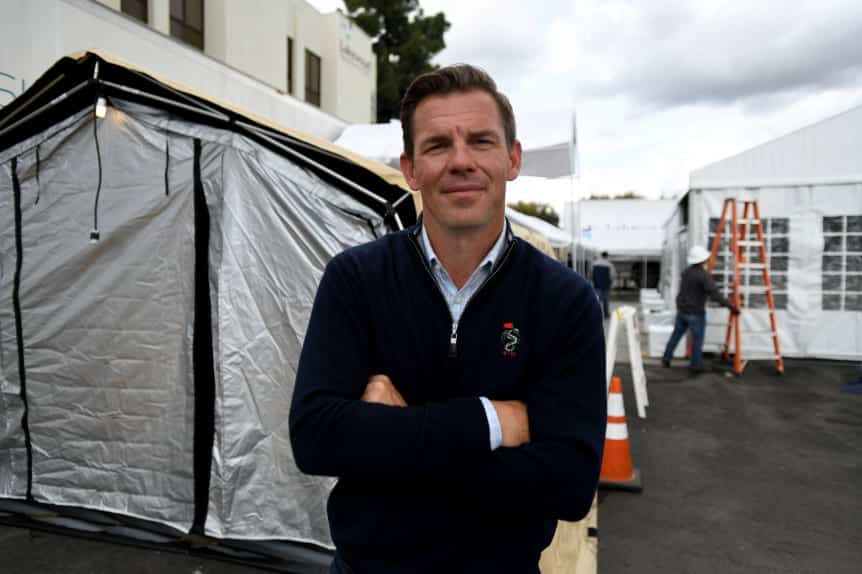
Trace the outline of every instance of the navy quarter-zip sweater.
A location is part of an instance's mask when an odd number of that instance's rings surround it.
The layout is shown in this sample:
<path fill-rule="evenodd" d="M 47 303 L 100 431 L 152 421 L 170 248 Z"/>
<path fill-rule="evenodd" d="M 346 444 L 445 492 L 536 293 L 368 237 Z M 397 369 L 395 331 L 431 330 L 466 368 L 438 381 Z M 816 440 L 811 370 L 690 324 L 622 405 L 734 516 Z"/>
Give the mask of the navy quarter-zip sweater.
<path fill-rule="evenodd" d="M 512 238 L 492 273 L 464 309 L 453 349 L 451 315 L 418 245 L 419 225 L 343 252 L 328 264 L 318 289 L 299 364 L 290 416 L 290 434 L 296 463 L 304 473 L 339 477 L 328 503 L 329 524 L 338 552 L 355 573 L 537 573 L 541 551 L 551 542 L 558 519 L 579 520 L 588 512 L 598 479 L 606 424 L 605 349 L 600 306 L 588 282 L 518 238 Z M 490 450 L 488 424 L 479 396 L 497 400 L 522 400 L 527 406 L 531 442 L 520 447 Z M 360 401 L 370 375 L 387 374 L 409 405 L 402 408 Z"/>

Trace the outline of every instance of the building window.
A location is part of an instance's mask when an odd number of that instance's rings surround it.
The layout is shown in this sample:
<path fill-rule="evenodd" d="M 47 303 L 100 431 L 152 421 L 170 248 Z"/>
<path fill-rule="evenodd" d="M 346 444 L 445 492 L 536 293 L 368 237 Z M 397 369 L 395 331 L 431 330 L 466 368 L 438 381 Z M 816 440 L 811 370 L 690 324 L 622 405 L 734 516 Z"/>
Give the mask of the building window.
<path fill-rule="evenodd" d="M 305 52 L 305 101 L 318 107 L 321 106 L 321 58 L 307 49 Z"/>
<path fill-rule="evenodd" d="M 122 0 L 121 5 L 121 11 L 126 14 L 146 23 L 148 22 L 148 4 L 147 0 Z"/>
<path fill-rule="evenodd" d="M 287 37 L 287 93 L 293 95 L 294 60 L 294 55 L 293 40 L 291 37 Z"/>
<path fill-rule="evenodd" d="M 761 219 L 765 248 L 774 304 L 776 309 L 787 309 L 788 296 L 789 241 L 789 218 Z M 762 270 L 743 266 L 740 270 L 740 282 L 743 307 L 764 309 L 768 307 L 765 293 L 763 291 L 764 284 Z M 713 271 L 713 277 L 724 295 L 729 298 L 732 289 L 733 277 L 732 259 L 730 249 L 730 221 L 725 221 L 721 244 Z M 744 248 L 747 262 L 759 263 L 758 246 L 748 246 Z M 711 218 L 709 224 L 709 247 L 713 244 L 720 218 Z M 757 238 L 755 226 L 747 225 L 746 239 L 751 240 Z"/>
<path fill-rule="evenodd" d="M 171 35 L 202 50 L 204 46 L 204 11 L 203 0 L 170 0 L 170 31 Z"/>
<path fill-rule="evenodd" d="M 862 215 L 832 216 L 823 217 L 822 224 L 824 243 L 822 258 L 822 310 L 833 310 L 862 311 Z"/>

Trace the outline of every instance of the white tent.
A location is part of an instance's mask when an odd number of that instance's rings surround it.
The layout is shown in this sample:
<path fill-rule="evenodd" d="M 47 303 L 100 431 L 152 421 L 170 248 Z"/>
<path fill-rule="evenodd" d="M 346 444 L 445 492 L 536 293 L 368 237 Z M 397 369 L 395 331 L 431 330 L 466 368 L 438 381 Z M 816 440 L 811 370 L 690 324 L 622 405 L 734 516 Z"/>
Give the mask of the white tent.
<path fill-rule="evenodd" d="M 598 252 L 607 251 L 614 258 L 623 259 L 656 258 L 661 255 L 665 223 L 676 205 L 676 200 L 616 199 L 612 200 L 583 200 L 578 203 L 580 215 L 580 227 L 579 240 L 586 246 Z"/>
<path fill-rule="evenodd" d="M 269 125 L 214 101 L 93 53 L 62 59 L 21 96 L 0 111 L 0 485 L 0 498 L 107 512 L 223 539 L 285 540 L 332 548 L 324 507 L 334 478 L 305 476 L 296 468 L 288 438 L 287 417 L 298 359 L 317 284 L 329 259 L 340 251 L 416 220 L 410 192 L 387 181 L 401 175 L 309 137 Z"/>
<path fill-rule="evenodd" d="M 512 223 L 517 224 L 532 231 L 540 234 L 547 238 L 553 248 L 558 249 L 565 249 L 569 247 L 571 243 L 571 237 L 564 231 L 543 219 L 519 212 L 507 206 L 506 211 L 506 216 Z"/>
<path fill-rule="evenodd" d="M 390 166 L 396 169 L 400 169 L 400 157 L 403 148 L 401 123 L 397 120 L 391 120 L 387 123 L 375 124 L 355 124 L 346 126 L 335 142 L 338 145 L 373 160 Z"/>
<path fill-rule="evenodd" d="M 665 229 L 663 285 L 666 303 L 672 307 L 687 248 L 695 244 L 710 246 L 725 198 L 757 199 L 765 232 L 782 352 L 789 356 L 852 359 L 862 358 L 862 153 L 862 105 L 691 173 L 689 193 L 679 202 Z M 768 317 L 763 294 L 750 293 L 744 299 L 743 332 L 768 332 Z M 768 335 L 751 335 L 743 341 L 743 352 L 756 355 L 770 353 L 772 345 Z M 718 351 L 724 340 L 724 329 L 716 326 L 708 329 L 705 348 Z M 727 247 L 715 275 L 727 294 L 730 282 Z M 708 323 L 725 323 L 727 311 L 710 308 Z M 753 270 L 743 281 L 754 286 L 763 279 Z"/>
<path fill-rule="evenodd" d="M 617 268 L 621 284 L 630 280 L 642 287 L 655 287 L 658 281 L 665 222 L 675 207 L 675 200 L 615 199 L 611 200 L 581 200 L 573 205 L 567 202 L 565 212 L 575 216 L 563 218 L 564 227 L 568 232 L 569 219 L 577 220 L 576 240 L 583 249 L 594 256 L 606 251 Z"/>

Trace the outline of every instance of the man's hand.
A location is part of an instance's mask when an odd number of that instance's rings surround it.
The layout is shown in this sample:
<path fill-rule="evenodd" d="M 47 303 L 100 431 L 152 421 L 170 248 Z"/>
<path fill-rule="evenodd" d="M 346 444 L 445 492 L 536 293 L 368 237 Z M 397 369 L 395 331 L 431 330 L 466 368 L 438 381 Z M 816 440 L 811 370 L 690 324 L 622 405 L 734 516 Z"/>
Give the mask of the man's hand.
<path fill-rule="evenodd" d="M 520 401 L 491 401 L 496 411 L 500 424 L 502 432 L 502 447 L 517 447 L 530 441 L 529 428 L 529 422 L 526 405 Z"/>
<path fill-rule="evenodd" d="M 405 407 L 408 405 L 387 375 L 378 374 L 370 377 L 361 399 L 366 402 L 383 404 L 393 406 Z"/>

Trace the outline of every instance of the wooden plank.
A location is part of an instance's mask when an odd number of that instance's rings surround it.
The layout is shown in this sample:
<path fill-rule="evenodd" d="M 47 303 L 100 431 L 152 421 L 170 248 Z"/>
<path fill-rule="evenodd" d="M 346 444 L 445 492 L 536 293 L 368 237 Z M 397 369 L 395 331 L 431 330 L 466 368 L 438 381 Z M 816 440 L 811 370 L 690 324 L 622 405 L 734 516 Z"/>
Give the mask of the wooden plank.
<path fill-rule="evenodd" d="M 597 519 L 598 513 L 596 496 L 594 497 L 591 509 L 587 517 L 578 522 L 559 521 L 555 536 L 551 544 L 542 554 L 539 566 L 542 574 L 597 574 L 597 554 L 598 540 L 596 536 L 589 536 L 588 532 L 591 527 L 595 533 L 597 526 Z"/>

